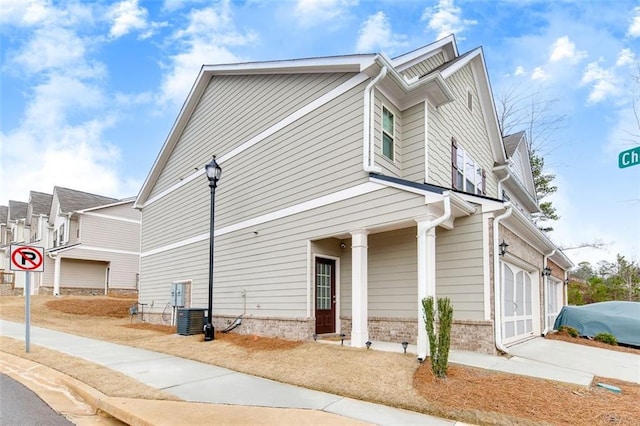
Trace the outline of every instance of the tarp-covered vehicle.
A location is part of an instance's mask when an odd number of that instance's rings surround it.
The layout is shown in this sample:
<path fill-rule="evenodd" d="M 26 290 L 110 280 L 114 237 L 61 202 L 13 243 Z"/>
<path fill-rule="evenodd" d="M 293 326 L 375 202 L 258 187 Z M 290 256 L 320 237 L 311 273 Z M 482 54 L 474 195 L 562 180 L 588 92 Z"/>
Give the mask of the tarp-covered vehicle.
<path fill-rule="evenodd" d="M 575 328 L 581 336 L 593 337 L 599 333 L 609 333 L 615 336 L 618 342 L 622 344 L 640 347 L 640 302 L 612 301 L 596 303 L 582 306 L 563 306 L 554 324 L 554 329 L 558 330 L 563 325 Z"/>

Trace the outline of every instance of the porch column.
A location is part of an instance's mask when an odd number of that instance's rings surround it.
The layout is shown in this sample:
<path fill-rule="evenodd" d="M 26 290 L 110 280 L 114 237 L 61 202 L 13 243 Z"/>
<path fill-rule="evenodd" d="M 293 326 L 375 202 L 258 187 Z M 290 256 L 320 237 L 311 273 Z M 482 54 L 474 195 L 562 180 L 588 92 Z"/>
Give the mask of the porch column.
<path fill-rule="evenodd" d="M 356 347 L 364 347 L 368 339 L 368 233 L 366 230 L 351 231 L 352 241 L 352 319 L 351 346 Z"/>
<path fill-rule="evenodd" d="M 424 318 L 424 312 L 422 304 L 422 300 L 429 296 L 436 297 L 436 239 L 435 228 L 432 224 L 431 218 L 416 219 L 418 225 L 417 246 L 418 268 L 417 272 L 418 280 L 418 327 L 417 354 L 418 358 L 425 360 L 430 354 L 428 338 L 426 331 L 426 324 Z"/>
<path fill-rule="evenodd" d="M 53 295 L 56 296 L 60 295 L 60 282 L 61 262 L 61 258 L 59 255 L 55 257 L 54 270 L 54 280 Z"/>

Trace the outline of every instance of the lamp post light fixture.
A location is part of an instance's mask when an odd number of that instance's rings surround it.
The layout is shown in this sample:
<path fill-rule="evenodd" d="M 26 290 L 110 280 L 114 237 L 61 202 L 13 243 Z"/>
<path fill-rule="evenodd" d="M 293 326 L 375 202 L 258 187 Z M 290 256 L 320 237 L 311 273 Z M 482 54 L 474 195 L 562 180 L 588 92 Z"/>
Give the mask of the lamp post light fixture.
<path fill-rule="evenodd" d="M 408 342 L 406 341 L 401 342 L 405 355 L 407 350 L 408 344 Z"/>
<path fill-rule="evenodd" d="M 214 261 L 214 230 L 215 208 L 215 190 L 221 175 L 221 169 L 216 160 L 216 156 L 214 155 L 211 161 L 205 165 L 205 170 L 209 185 L 211 194 L 210 211 L 210 234 L 209 257 L 209 276 L 207 322 L 204 328 L 204 341 L 213 341 L 215 332 L 212 320 L 213 296 L 213 283 Z"/>
<path fill-rule="evenodd" d="M 506 254 L 509 244 L 506 243 L 503 238 L 503 240 L 499 245 L 499 253 L 502 257 L 503 256 Z"/>
<path fill-rule="evenodd" d="M 542 275 L 546 277 L 549 277 L 551 274 L 551 269 L 549 267 L 545 267 L 542 272 Z"/>

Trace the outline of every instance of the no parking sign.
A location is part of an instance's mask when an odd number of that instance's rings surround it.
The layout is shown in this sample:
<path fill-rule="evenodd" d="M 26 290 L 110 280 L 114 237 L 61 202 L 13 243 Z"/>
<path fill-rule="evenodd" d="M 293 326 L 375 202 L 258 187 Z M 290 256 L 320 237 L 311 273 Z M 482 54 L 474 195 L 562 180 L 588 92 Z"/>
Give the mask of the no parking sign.
<path fill-rule="evenodd" d="M 15 245 L 11 245 L 11 252 L 10 256 L 11 260 L 11 264 L 10 269 L 14 271 L 37 272 L 44 272 L 44 247 L 38 247 Z"/>

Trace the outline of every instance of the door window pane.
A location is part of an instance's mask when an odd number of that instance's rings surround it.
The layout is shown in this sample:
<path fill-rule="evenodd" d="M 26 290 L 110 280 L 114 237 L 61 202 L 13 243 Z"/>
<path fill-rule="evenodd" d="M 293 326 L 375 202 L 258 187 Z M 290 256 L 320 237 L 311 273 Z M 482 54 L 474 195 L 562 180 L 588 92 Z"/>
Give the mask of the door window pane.
<path fill-rule="evenodd" d="M 316 266 L 316 305 L 318 310 L 331 310 L 331 265 L 319 263 Z"/>

